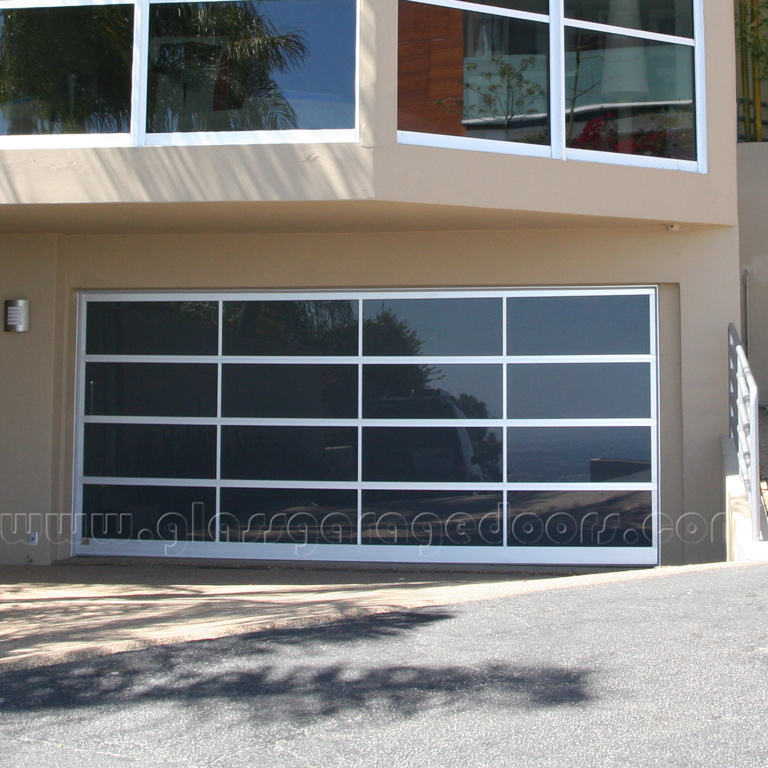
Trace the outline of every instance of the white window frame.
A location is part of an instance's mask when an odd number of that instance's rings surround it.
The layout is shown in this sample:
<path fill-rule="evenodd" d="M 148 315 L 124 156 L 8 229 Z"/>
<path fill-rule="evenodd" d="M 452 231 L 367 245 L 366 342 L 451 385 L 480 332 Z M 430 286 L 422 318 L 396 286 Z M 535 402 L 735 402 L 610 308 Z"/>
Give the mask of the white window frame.
<path fill-rule="evenodd" d="M 693 0 L 693 39 L 604 24 L 564 18 L 563 0 L 550 0 L 550 14 L 539 14 L 457 0 L 407 0 L 411 2 L 549 24 L 549 72 L 550 144 L 546 146 L 418 132 L 397 130 L 397 141 L 403 144 L 465 150 L 582 161 L 706 173 L 707 169 L 706 102 L 703 4 L 702 0 Z M 696 160 L 684 160 L 581 149 L 567 147 L 563 121 L 559 116 L 566 114 L 564 43 L 566 28 L 576 28 L 640 39 L 688 46 L 694 49 L 694 110 L 696 130 Z"/>
<path fill-rule="evenodd" d="M 76 390 L 72 551 L 74 555 L 161 556 L 368 562 L 600 565 L 658 565 L 660 554 L 658 399 L 658 300 L 656 287 L 636 287 L 481 290 L 228 292 L 224 291 L 156 292 L 82 292 L 79 297 L 78 354 Z M 215 479 L 87 477 L 84 473 L 84 429 L 86 423 L 162 424 L 185 423 L 216 426 L 219 437 L 223 425 L 357 426 L 359 443 L 363 426 L 456 426 L 456 420 L 412 419 L 405 421 L 362 418 L 362 366 L 382 362 L 430 364 L 501 364 L 503 372 L 503 418 L 461 421 L 466 426 L 498 427 L 503 430 L 502 480 L 451 482 L 378 482 L 362 480 L 362 453 L 359 449 L 357 481 L 314 481 L 222 480 L 219 455 Z M 83 538 L 83 489 L 87 484 L 110 485 L 211 487 L 216 489 L 217 515 L 221 487 L 325 488 L 357 490 L 359 515 L 362 490 L 379 490 L 470 491 L 502 494 L 502 545 L 478 546 L 362 545 L 360 517 L 357 544 L 310 544 L 170 541 L 155 539 L 150 541 Z M 340 299 L 357 301 L 361 320 L 363 300 L 420 298 L 431 299 L 502 298 L 503 355 L 384 358 L 363 355 L 361 329 L 357 356 L 292 358 L 227 356 L 222 354 L 223 301 L 272 300 L 317 300 Z M 647 354 L 611 354 L 519 356 L 506 354 L 507 298 L 518 297 L 636 295 L 649 296 L 649 350 Z M 651 430 L 651 480 L 631 482 L 511 482 L 506 479 L 507 429 L 511 427 L 644 426 Z M 651 493 L 651 546 L 509 546 L 507 536 L 507 492 L 530 491 L 642 491 Z M 647 363 L 650 377 L 650 414 L 648 418 L 512 419 L 507 416 L 506 380 L 508 364 L 605 363 Z M 357 419 L 273 419 L 229 418 L 221 416 L 222 365 L 255 363 L 358 364 L 359 409 Z M 218 415 L 214 417 L 175 417 L 89 416 L 84 413 L 86 394 L 86 364 L 90 362 L 200 362 L 218 364 Z M 85 318 L 89 301 L 219 301 L 219 354 L 203 356 L 162 356 L 87 354 Z"/>
<path fill-rule="evenodd" d="M 0 149 L 78 148 L 145 146 L 195 146 L 261 144 L 333 143 L 350 143 L 359 141 L 359 121 L 360 15 L 359 0 L 356 1 L 354 94 L 355 102 L 353 127 L 341 129 L 295 129 L 283 130 L 150 133 L 146 132 L 149 35 L 149 11 L 151 5 L 178 3 L 186 0 L 4 0 L 1 10 L 109 5 L 133 5 L 134 13 L 133 59 L 131 82 L 131 117 L 129 131 L 124 133 L 46 134 L 33 134 L 0 136 Z M 225 2 L 228 0 L 205 0 L 209 2 Z"/>

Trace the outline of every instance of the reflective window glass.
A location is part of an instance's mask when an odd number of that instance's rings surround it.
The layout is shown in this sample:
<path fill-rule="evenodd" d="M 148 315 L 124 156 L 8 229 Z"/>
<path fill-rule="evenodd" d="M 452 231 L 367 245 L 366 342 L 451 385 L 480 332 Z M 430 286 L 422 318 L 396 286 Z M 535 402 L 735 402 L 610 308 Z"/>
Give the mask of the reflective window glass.
<path fill-rule="evenodd" d="M 86 324 L 86 354 L 205 355 L 216 355 L 218 350 L 218 303 L 205 301 L 101 302 L 88 302 Z"/>
<path fill-rule="evenodd" d="M 223 351 L 225 355 L 278 356 L 356 356 L 358 352 L 358 305 L 357 301 L 335 300 L 315 300 L 299 301 L 250 301 L 224 302 Z"/>
<path fill-rule="evenodd" d="M 422 419 L 502 418 L 502 365 L 413 365 L 405 364 L 377 365 L 371 364 L 363 367 L 363 414 L 364 418 Z"/>
<path fill-rule="evenodd" d="M 569 18 L 689 38 L 693 38 L 693 0 L 565 0 L 565 16 Z"/>
<path fill-rule="evenodd" d="M 526 12 L 548 15 L 549 11 L 549 0 L 472 0 L 473 4 L 485 5 L 500 8 Z"/>
<path fill-rule="evenodd" d="M 577 355 L 600 354 L 646 354 L 650 352 L 650 316 L 648 295 L 606 295 L 602 296 L 522 296 L 510 297 L 507 302 L 507 352 L 512 355 Z"/>
<path fill-rule="evenodd" d="M 581 149 L 689 160 L 695 159 L 694 89 L 693 82 L 693 47 L 572 28 L 566 29 L 565 84 L 566 108 L 566 146 Z"/>
<path fill-rule="evenodd" d="M 222 415 L 226 417 L 277 418 L 356 418 L 358 414 L 358 366 L 346 365 L 300 365 L 266 364 L 257 365 L 235 364 L 223 366 L 222 381 Z"/>
<path fill-rule="evenodd" d="M 357 479 L 357 430 L 353 428 L 298 426 L 223 426 L 221 441 L 221 476 L 230 479 L 318 480 L 337 481 L 348 481 Z"/>
<path fill-rule="evenodd" d="M 503 543 L 502 522 L 502 493 L 474 493 L 435 491 L 369 490 L 362 493 L 362 543 L 377 545 L 446 546 L 498 546 Z"/>
<path fill-rule="evenodd" d="M 106 485 L 86 484 L 83 488 L 83 520 L 82 535 L 86 538 L 123 540 L 127 539 L 140 540 L 145 542 L 159 540 L 166 542 L 211 541 L 215 539 L 216 493 L 215 488 L 202 488 L 190 486 Z M 172 556 L 177 552 L 172 546 L 165 549 L 167 555 Z M 177 554 L 183 555 L 184 551 L 181 545 Z"/>
<path fill-rule="evenodd" d="M 218 381 L 217 366 L 213 364 L 169 363 L 105 363 L 95 362 L 86 364 L 85 383 L 85 415 L 143 416 L 188 416 L 215 417 L 217 413 L 217 395 Z"/>
<path fill-rule="evenodd" d="M 533 546 L 542 547 L 565 546 L 652 547 L 652 495 L 650 491 L 586 491 L 516 491 L 508 493 L 508 546 Z"/>
<path fill-rule="evenodd" d="M 131 79 L 133 48 L 133 5 L 96 5 L 79 7 L 0 9 L 0 135 L 39 134 L 125 133 L 129 131 L 131 107 Z"/>
<path fill-rule="evenodd" d="M 363 337 L 363 354 L 370 356 L 494 355 L 502 353 L 502 300 L 498 298 L 445 298 L 441 299 L 396 299 L 368 300 L 364 302 Z"/>
<path fill-rule="evenodd" d="M 549 419 L 560 418 L 650 418 L 651 377 L 649 365 L 644 363 L 618 363 L 570 364 L 553 363 L 549 364 L 524 364 L 508 366 L 508 417 Z"/>
<path fill-rule="evenodd" d="M 453 9 L 401 0 L 399 6 L 398 103 L 398 130 L 503 141 L 542 144 L 549 144 L 548 71 L 548 24 Z"/>
<path fill-rule="evenodd" d="M 645 482 L 651 481 L 651 430 L 647 427 L 549 427 L 545 428 L 513 428 L 508 430 L 507 465 L 507 480 L 511 482 Z"/>
<path fill-rule="evenodd" d="M 223 488 L 221 492 L 220 539 L 227 542 L 258 543 L 321 544 L 357 544 L 357 492 L 352 490 L 261 488 Z"/>
<path fill-rule="evenodd" d="M 363 427 L 363 481 L 440 482 L 479 482 L 500 480 L 502 448 L 501 429 L 495 429 L 458 427 Z"/>
<path fill-rule="evenodd" d="M 236 2 L 157 4 L 150 7 L 150 33 L 147 129 L 150 133 L 167 132 L 354 128 L 355 122 L 355 71 L 356 9 L 354 0 L 263 0 L 259 2 Z"/>
<path fill-rule="evenodd" d="M 84 475 L 89 476 L 114 477 L 181 478 L 216 478 L 216 427 L 190 424 L 116 424 L 90 423 L 84 425 Z"/>

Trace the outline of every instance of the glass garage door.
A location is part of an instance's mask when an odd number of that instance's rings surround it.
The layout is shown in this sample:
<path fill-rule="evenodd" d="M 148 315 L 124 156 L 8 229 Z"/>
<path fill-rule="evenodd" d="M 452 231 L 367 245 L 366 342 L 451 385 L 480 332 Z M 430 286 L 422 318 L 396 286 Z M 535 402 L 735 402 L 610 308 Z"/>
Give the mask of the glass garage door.
<path fill-rule="evenodd" d="M 656 564 L 658 560 L 656 293 L 652 288 L 358 293 L 84 293 L 80 305 L 74 550 L 82 554 L 395 562 L 563 564 Z"/>

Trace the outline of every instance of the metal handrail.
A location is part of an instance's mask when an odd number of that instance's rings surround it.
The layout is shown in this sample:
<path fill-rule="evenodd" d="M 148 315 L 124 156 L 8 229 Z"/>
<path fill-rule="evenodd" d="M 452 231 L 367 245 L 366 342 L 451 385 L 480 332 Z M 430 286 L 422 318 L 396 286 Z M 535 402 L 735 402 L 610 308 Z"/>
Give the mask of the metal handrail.
<path fill-rule="evenodd" d="M 729 434 L 734 440 L 737 453 L 740 473 L 745 486 L 752 522 L 753 538 L 759 541 L 761 534 L 761 523 L 765 514 L 760 485 L 758 389 L 750 368 L 745 351 L 735 327 L 731 322 L 728 329 L 729 367 Z"/>

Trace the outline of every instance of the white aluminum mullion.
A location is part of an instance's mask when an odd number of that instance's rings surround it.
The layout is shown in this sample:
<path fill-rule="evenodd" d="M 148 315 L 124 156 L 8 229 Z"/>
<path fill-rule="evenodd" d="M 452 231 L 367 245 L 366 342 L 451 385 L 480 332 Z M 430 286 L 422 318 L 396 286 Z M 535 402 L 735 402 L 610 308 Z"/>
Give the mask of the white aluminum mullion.
<path fill-rule="evenodd" d="M 562 0 L 550 0 L 549 50 L 550 74 L 549 80 L 550 136 L 551 157 L 555 159 L 565 159 L 565 118 L 566 112 L 565 89 L 565 62 L 563 17 Z"/>
<path fill-rule="evenodd" d="M 9 10 L 35 8 L 66 7 L 93 6 L 98 5 L 131 5 L 134 0 L 2 0 L 1 6 L 0 10 Z"/>
<path fill-rule="evenodd" d="M 578 286 L 564 284 L 556 287 L 548 286 L 535 286 L 522 288 L 472 289 L 409 288 L 399 289 L 347 289 L 325 290 L 299 289 L 288 291 L 278 289 L 253 291 L 231 290 L 163 290 L 141 289 L 130 291 L 83 291 L 86 301 L 110 302 L 224 301 L 338 300 L 359 301 L 387 299 L 494 298 L 521 296 L 528 297 L 549 296 L 652 295 L 656 289 L 651 285 L 607 286 L 596 285 Z"/>
<path fill-rule="evenodd" d="M 148 67 L 149 51 L 149 0 L 135 0 L 134 7 L 134 35 L 131 103 L 131 145 L 140 146 L 144 145 L 146 131 Z"/>
<path fill-rule="evenodd" d="M 363 369 L 365 361 L 363 353 L 363 346 L 364 342 L 363 333 L 364 325 L 363 308 L 363 299 L 359 298 L 357 302 L 358 310 L 358 414 L 357 441 L 357 528 L 357 537 L 356 542 L 358 546 L 362 546 L 362 488 L 363 452 L 362 448 L 363 410 Z"/>
<path fill-rule="evenodd" d="M 221 360 L 217 365 L 217 412 L 216 445 L 216 480 L 221 480 L 222 407 L 222 388 L 223 366 Z M 216 491 L 214 521 L 215 540 L 220 542 L 221 534 L 220 526 L 221 516 L 221 485 L 217 482 Z M 223 326 L 224 322 L 223 309 L 224 301 L 218 301 L 218 352 L 221 357 L 223 350 Z"/>
<path fill-rule="evenodd" d="M 90 416 L 82 415 L 82 423 L 163 425 L 228 426 L 320 427 L 364 427 L 424 428 L 428 427 L 455 428 L 461 427 L 478 428 L 529 427 L 563 427 L 650 426 L 656 423 L 655 416 L 646 417 L 570 418 L 546 419 L 542 418 L 472 419 L 387 419 L 271 418 L 245 417 L 185 417 L 96 415 Z"/>
<path fill-rule="evenodd" d="M 508 437 L 509 433 L 508 424 L 508 368 L 505 363 L 502 367 L 502 453 L 501 473 L 503 485 L 501 517 L 502 521 L 502 547 L 507 547 L 508 537 L 508 485 L 505 481 L 507 477 L 508 455 Z M 502 301 L 502 353 L 506 356 L 508 349 L 508 303 L 509 297 L 505 296 Z"/>
<path fill-rule="evenodd" d="M 694 12 L 694 38 L 696 42 L 694 50 L 694 89 L 696 132 L 696 155 L 699 172 L 706 173 L 708 169 L 707 140 L 706 97 L 705 36 L 704 9 L 704 0 L 692 0 Z"/>
<path fill-rule="evenodd" d="M 220 131 L 198 132 L 158 133 L 146 134 L 144 142 L 147 146 L 205 146 L 244 144 L 252 145 L 314 143 L 352 143 L 358 140 L 357 130 L 353 127 L 344 129 L 297 129 L 249 131 Z"/>
<path fill-rule="evenodd" d="M 81 295 L 78 301 L 77 332 L 77 352 L 79 359 L 76 368 L 75 401 L 74 413 L 75 413 L 74 457 L 73 510 L 71 529 L 72 534 L 71 547 L 71 555 L 78 554 L 80 541 L 82 537 L 84 514 L 83 516 L 84 428 L 86 375 L 85 377 L 86 321 L 86 305 L 85 298 Z"/>
<path fill-rule="evenodd" d="M 446 135 L 447 134 L 426 133 L 411 131 L 397 131 L 397 143 L 417 146 L 434 147 L 448 149 L 458 149 L 464 151 L 470 151 L 493 152 L 499 154 L 505 154 L 546 158 L 551 157 L 551 148 L 547 145 L 540 145 L 511 141 L 506 142 L 497 140 Z"/>

